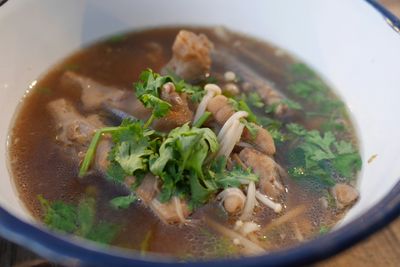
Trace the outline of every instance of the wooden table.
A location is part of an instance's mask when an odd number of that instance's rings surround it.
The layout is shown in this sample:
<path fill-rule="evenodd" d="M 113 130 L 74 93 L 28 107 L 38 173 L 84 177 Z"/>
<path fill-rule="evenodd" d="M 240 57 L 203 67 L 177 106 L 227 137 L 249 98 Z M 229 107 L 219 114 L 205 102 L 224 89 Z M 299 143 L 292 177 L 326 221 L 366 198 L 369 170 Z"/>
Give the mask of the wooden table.
<path fill-rule="evenodd" d="M 388 267 L 400 267 L 400 219 L 398 219 L 387 227 L 357 245 L 342 253 L 315 266 L 319 267 L 377 267 L 381 266 Z M 39 259 L 36 255 L 29 251 L 0 238 L 0 267 L 9 267 L 14 266 L 23 267 L 34 266 L 38 267 L 55 266 L 51 264 Z M 385 5 L 400 17 L 400 0 L 381 0 Z"/>

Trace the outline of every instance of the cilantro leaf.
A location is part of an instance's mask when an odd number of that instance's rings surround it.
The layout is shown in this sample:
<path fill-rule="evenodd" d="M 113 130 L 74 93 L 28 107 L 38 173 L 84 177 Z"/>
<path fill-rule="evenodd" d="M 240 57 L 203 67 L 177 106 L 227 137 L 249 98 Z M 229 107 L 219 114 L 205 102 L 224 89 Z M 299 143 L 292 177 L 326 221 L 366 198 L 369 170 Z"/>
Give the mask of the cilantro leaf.
<path fill-rule="evenodd" d="M 77 230 L 76 218 L 77 216 L 75 207 L 69 204 L 64 203 L 60 201 L 56 201 L 52 203 L 45 199 L 44 199 L 42 195 L 39 195 L 38 198 L 41 205 L 44 213 L 43 222 L 50 228 L 54 230 L 58 230 L 64 232 L 69 233 L 73 232 Z"/>
<path fill-rule="evenodd" d="M 113 198 L 110 202 L 111 206 L 116 209 L 126 209 L 138 199 L 136 195 L 132 194 L 125 196 L 121 196 Z"/>
<path fill-rule="evenodd" d="M 184 192 L 189 192 L 189 197 L 193 206 L 203 203 L 207 200 L 213 188 L 208 187 L 205 182 L 206 178 L 202 169 L 206 158 L 209 153 L 215 153 L 218 149 L 218 143 L 217 138 L 214 132 L 207 128 L 202 128 L 190 127 L 189 124 L 184 124 L 183 126 L 176 128 L 170 132 L 165 140 L 160 147 L 158 153 L 154 160 L 150 162 L 150 171 L 155 175 L 159 176 L 163 182 L 160 201 L 168 201 L 173 195 Z"/>
<path fill-rule="evenodd" d="M 361 159 L 358 152 L 357 153 L 352 144 L 343 140 L 338 141 L 332 132 L 328 131 L 323 134 L 315 130 L 307 131 L 303 126 L 292 123 L 285 126 L 292 136 L 292 148 L 287 155 L 287 159 L 289 163 L 289 174 L 295 178 L 310 178 L 315 179 L 327 185 L 334 185 L 336 181 L 332 178 L 336 174 L 349 178 L 357 172 L 361 167 Z"/>
<path fill-rule="evenodd" d="M 353 153 L 343 154 L 339 155 L 334 159 L 333 164 L 334 168 L 343 176 L 345 177 L 349 177 L 354 173 L 361 169 L 362 163 L 361 157 L 360 157 L 359 153 L 355 152 Z"/>
<path fill-rule="evenodd" d="M 116 235 L 119 229 L 116 225 L 103 222 L 96 223 L 95 200 L 92 198 L 85 198 L 76 205 L 69 204 L 59 201 L 51 202 L 43 198 L 40 194 L 38 198 L 43 210 L 43 221 L 50 229 L 60 231 L 64 233 L 77 235 L 91 240 L 96 242 L 105 243 L 110 243 Z"/>
<path fill-rule="evenodd" d="M 80 236 L 87 236 L 90 232 L 94 224 L 95 216 L 95 200 L 92 198 L 86 198 L 79 203 L 77 209 L 77 225 L 79 225 L 78 234 Z"/>

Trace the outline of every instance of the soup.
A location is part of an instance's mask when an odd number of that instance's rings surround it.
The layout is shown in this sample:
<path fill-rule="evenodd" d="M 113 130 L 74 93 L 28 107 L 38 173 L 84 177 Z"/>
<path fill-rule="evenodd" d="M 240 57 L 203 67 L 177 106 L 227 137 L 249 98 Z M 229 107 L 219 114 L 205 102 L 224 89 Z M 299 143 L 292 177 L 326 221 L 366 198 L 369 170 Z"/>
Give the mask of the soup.
<path fill-rule="evenodd" d="M 34 217 L 55 231 L 85 238 L 97 242 L 146 253 L 157 253 L 184 260 L 255 255 L 296 245 L 328 232 L 357 200 L 356 179 L 361 166 L 356 137 L 344 104 L 315 72 L 286 52 L 267 43 L 217 27 L 182 30 L 178 28 L 161 28 L 113 36 L 78 51 L 48 71 L 23 100 L 10 133 L 9 157 L 13 177 L 21 198 Z"/>

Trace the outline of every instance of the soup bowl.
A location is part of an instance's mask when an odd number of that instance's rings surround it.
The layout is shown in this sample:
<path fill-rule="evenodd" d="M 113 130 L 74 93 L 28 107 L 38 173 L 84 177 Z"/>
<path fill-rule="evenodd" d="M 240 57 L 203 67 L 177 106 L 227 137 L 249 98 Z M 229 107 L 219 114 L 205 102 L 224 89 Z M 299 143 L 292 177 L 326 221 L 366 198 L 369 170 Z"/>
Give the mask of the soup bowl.
<path fill-rule="evenodd" d="M 296 1 L 286 0 L 253 0 L 249 1 L 229 0 L 212 1 L 156 0 L 130 1 L 84 0 L 57 1 L 11 0 L 0 7 L 0 105 L 3 110 L 0 116 L 0 233 L 3 237 L 28 248 L 48 259 L 65 265 L 94 266 L 138 266 L 173 265 L 178 264 L 196 266 L 216 265 L 237 266 L 281 266 L 309 264 L 335 254 L 369 235 L 398 216 L 400 212 L 400 127 L 398 123 L 400 91 L 400 36 L 385 23 L 381 16 L 367 1 L 307 0 Z M 113 248 L 100 247 L 87 241 L 50 232 L 34 220 L 20 200 L 11 176 L 7 160 L 8 133 L 19 104 L 35 85 L 37 80 L 46 70 L 72 52 L 105 36 L 121 32 L 167 25 L 171 26 L 188 25 L 210 26 L 221 25 L 272 43 L 296 56 L 317 70 L 324 79 L 329 82 L 346 104 L 353 120 L 360 143 L 363 165 L 358 184 L 361 198 L 331 233 L 294 247 L 255 257 L 220 260 L 176 262 L 172 259 L 155 255 L 142 256 L 134 252 Z"/>

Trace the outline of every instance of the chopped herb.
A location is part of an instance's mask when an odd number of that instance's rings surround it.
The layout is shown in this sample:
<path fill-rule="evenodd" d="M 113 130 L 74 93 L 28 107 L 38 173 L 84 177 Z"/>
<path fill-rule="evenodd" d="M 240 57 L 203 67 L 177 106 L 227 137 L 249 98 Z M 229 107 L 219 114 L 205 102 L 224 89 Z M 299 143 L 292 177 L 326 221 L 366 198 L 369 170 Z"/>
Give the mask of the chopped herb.
<path fill-rule="evenodd" d="M 282 100 L 266 107 L 264 111 L 268 114 L 271 113 L 275 113 L 279 105 L 283 105 L 287 106 L 288 109 L 297 110 L 301 110 L 303 109 L 301 105 L 297 102 L 286 98 Z"/>
<path fill-rule="evenodd" d="M 150 169 L 152 173 L 160 177 L 163 182 L 161 193 L 161 201 L 168 201 L 174 195 L 181 193 L 189 193 L 192 205 L 196 206 L 200 204 L 205 203 L 214 188 L 208 188 L 205 182 L 205 177 L 202 168 L 205 160 L 208 154 L 216 152 L 218 148 L 218 143 L 217 138 L 214 132 L 207 128 L 202 128 L 190 127 L 187 123 L 183 126 L 176 128 L 169 133 L 166 139 L 162 144 L 159 150 L 159 155 L 154 161 L 150 162 Z"/>
<path fill-rule="evenodd" d="M 161 99 L 160 97 L 160 93 L 162 86 L 168 82 L 173 82 L 172 77 L 168 76 L 162 76 L 154 72 L 150 69 L 142 72 L 139 77 L 139 82 L 135 83 L 134 86 L 136 90 L 135 92 L 137 97 L 143 104 L 147 108 L 152 108 L 153 110 L 152 114 L 149 120 L 145 124 L 145 128 L 151 125 L 154 119 L 163 117 L 167 114 L 172 106 L 168 102 Z"/>
<path fill-rule="evenodd" d="M 224 189 L 230 187 L 239 187 L 243 183 L 247 183 L 251 181 L 258 182 L 259 176 L 252 172 L 251 168 L 243 169 L 240 165 L 235 165 L 231 171 L 228 171 L 226 168 L 227 159 L 223 156 L 219 156 L 214 162 L 211 166 L 209 171 L 209 175 L 213 178 L 218 188 Z"/>
<path fill-rule="evenodd" d="M 258 131 L 259 129 L 256 124 L 255 124 L 244 119 L 241 119 L 241 123 L 243 123 L 249 132 L 251 136 L 252 139 L 254 140 L 257 136 Z"/>
<path fill-rule="evenodd" d="M 239 100 L 238 103 L 238 110 L 242 110 L 248 112 L 247 121 L 257 123 L 258 121 L 257 117 L 246 103 L 245 101 L 241 100 Z"/>
<path fill-rule="evenodd" d="M 303 127 L 297 124 L 287 124 L 286 127 L 290 134 L 294 135 L 294 142 L 295 146 L 288 154 L 288 161 L 291 166 L 288 172 L 295 178 L 309 178 L 316 179 L 326 185 L 335 185 L 335 182 L 333 178 L 336 173 L 348 179 L 361 169 L 361 159 L 359 154 L 353 147 L 351 143 L 344 141 L 338 141 L 331 131 L 320 134 L 317 130 L 308 131 Z"/>
<path fill-rule="evenodd" d="M 319 234 L 322 235 L 326 234 L 330 231 L 330 227 L 323 225 L 322 225 L 319 230 Z"/>
<path fill-rule="evenodd" d="M 293 93 L 298 97 L 303 99 L 315 107 L 315 109 L 320 116 L 324 114 L 331 117 L 330 119 L 324 127 L 326 131 L 333 130 L 337 126 L 336 122 L 330 125 L 331 122 L 335 122 L 339 115 L 343 113 L 343 109 L 344 105 L 342 101 L 332 98 L 331 93 L 327 85 L 310 69 L 305 64 L 297 63 L 290 66 L 291 77 L 291 81 L 288 86 L 288 90 Z M 308 112 L 305 114 L 309 115 L 313 113 Z"/>
<path fill-rule="evenodd" d="M 111 206 L 115 209 L 126 209 L 138 199 L 136 195 L 132 194 L 125 196 L 121 196 L 113 198 L 110 202 Z"/>
<path fill-rule="evenodd" d="M 38 198 L 41 204 L 43 211 L 43 221 L 50 229 L 60 231 L 64 233 L 77 235 L 91 240 L 96 242 L 108 244 L 114 239 L 119 229 L 116 225 L 103 222 L 96 223 L 95 208 L 95 200 L 92 198 L 86 198 L 80 201 L 78 205 L 72 205 L 59 201 L 51 202 L 43 198 L 40 194 Z"/>
<path fill-rule="evenodd" d="M 264 107 L 264 103 L 262 99 L 258 93 L 256 92 L 250 92 L 247 96 L 245 101 L 251 106 L 255 108 L 260 108 Z"/>
<path fill-rule="evenodd" d="M 200 128 L 208 119 L 211 115 L 213 113 L 206 111 L 193 125 L 195 127 Z"/>

